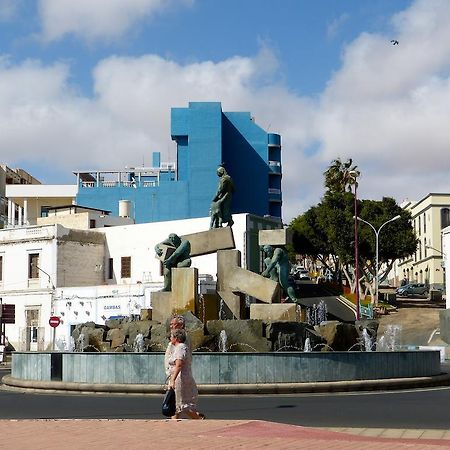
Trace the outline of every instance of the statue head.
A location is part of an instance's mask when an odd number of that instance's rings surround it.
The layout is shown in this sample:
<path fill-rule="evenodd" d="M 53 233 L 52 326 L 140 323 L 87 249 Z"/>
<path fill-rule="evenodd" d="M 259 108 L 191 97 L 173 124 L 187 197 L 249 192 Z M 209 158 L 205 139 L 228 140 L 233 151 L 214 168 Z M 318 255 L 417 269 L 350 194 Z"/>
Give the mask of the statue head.
<path fill-rule="evenodd" d="M 222 176 L 227 174 L 226 169 L 222 166 L 220 166 L 218 167 L 216 172 L 219 177 L 223 177 Z"/>
<path fill-rule="evenodd" d="M 270 245 L 264 245 L 262 248 L 262 250 L 265 256 L 270 257 L 272 257 L 274 252 L 274 250 L 272 246 Z"/>
<path fill-rule="evenodd" d="M 177 234 L 173 233 L 170 233 L 168 238 L 169 238 L 170 241 L 175 247 L 179 247 L 180 243 L 181 245 L 181 240 L 179 236 Z"/>

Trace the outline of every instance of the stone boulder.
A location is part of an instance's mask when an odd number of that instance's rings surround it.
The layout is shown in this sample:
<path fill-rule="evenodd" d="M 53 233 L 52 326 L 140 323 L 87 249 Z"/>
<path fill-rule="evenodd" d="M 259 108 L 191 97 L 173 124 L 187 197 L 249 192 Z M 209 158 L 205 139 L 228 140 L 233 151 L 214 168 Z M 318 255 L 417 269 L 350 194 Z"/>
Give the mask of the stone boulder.
<path fill-rule="evenodd" d="M 153 325 L 150 333 L 150 338 L 147 347 L 148 351 L 153 352 L 165 352 L 169 341 L 168 338 L 169 336 L 168 329 L 165 324 L 157 324 Z"/>
<path fill-rule="evenodd" d="M 326 345 L 323 346 L 322 351 L 326 351 L 330 350 L 335 351 L 346 351 L 351 350 L 356 351 L 360 351 L 360 340 L 358 331 L 355 325 L 344 323 L 337 321 L 327 321 L 329 322 L 324 322 L 320 325 L 315 326 L 315 329 L 326 342 Z"/>
<path fill-rule="evenodd" d="M 219 351 L 219 346 L 221 333 L 223 330 L 222 336 L 227 335 L 222 339 L 227 342 L 225 345 L 226 351 L 239 352 L 267 352 L 271 351 L 272 344 L 263 334 L 263 321 L 259 320 L 214 320 L 206 322 L 206 326 L 208 334 L 215 337 L 217 345 L 214 351 Z"/>
<path fill-rule="evenodd" d="M 135 339 L 138 334 L 142 334 L 144 338 L 149 337 L 152 326 L 159 323 L 154 321 L 148 320 L 144 321 L 140 321 L 134 321 L 128 323 L 128 332 L 129 342 L 133 343 Z"/>
<path fill-rule="evenodd" d="M 111 342 L 110 343 L 110 347 L 113 348 L 113 349 L 123 345 L 126 339 L 126 336 L 121 328 L 114 328 L 110 329 L 107 333 L 106 340 Z"/>
<path fill-rule="evenodd" d="M 81 328 L 81 333 L 79 334 L 84 334 L 86 344 L 87 344 L 94 347 L 98 350 L 100 350 L 101 344 L 104 340 L 105 330 L 104 328 L 92 328 L 88 326 L 85 326 Z"/>
<path fill-rule="evenodd" d="M 309 338 L 311 347 L 313 349 L 326 341 L 318 334 L 312 326 L 306 323 L 300 322 L 272 321 L 266 323 L 266 336 L 272 344 L 272 351 L 303 351 L 307 337 Z"/>

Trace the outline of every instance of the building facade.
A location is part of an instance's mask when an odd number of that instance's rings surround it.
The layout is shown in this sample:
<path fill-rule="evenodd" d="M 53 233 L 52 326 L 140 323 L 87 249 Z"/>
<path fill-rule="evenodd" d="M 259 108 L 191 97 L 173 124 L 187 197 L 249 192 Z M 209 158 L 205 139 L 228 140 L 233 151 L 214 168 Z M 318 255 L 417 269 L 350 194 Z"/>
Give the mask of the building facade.
<path fill-rule="evenodd" d="M 442 230 L 450 225 L 450 194 L 442 193 L 430 193 L 418 202 L 407 201 L 401 207 L 411 212 L 413 226 L 419 242 L 415 253 L 410 257 L 397 261 L 396 276 L 395 284 L 398 285 L 404 280 L 410 282 L 424 283 L 429 285 L 430 289 L 445 289 L 445 266 L 443 260 L 443 253 Z"/>
<path fill-rule="evenodd" d="M 40 182 L 28 173 L 22 169 L 18 168 L 11 169 L 6 164 L 0 164 L 0 228 L 4 228 L 14 226 L 23 223 L 24 217 L 26 218 L 27 211 L 24 211 L 22 203 L 22 205 L 14 203 L 9 197 L 9 193 L 6 191 L 12 186 L 18 186 L 31 185 L 35 186 L 40 185 Z"/>
<path fill-rule="evenodd" d="M 202 217 L 208 216 L 211 201 L 217 190 L 219 180 L 216 173 L 217 167 L 223 164 L 234 182 L 236 191 L 232 203 L 232 214 L 245 213 L 272 217 L 281 221 L 282 194 L 281 187 L 281 137 L 277 134 L 269 134 L 256 124 L 249 112 L 223 112 L 219 102 L 190 102 L 188 108 L 171 108 L 171 135 L 177 146 L 177 157 L 175 163 L 161 163 L 160 153 L 153 153 L 153 167 L 133 167 L 121 171 L 107 170 L 76 171 L 78 191 L 76 199 L 77 203 L 95 208 L 105 208 L 117 215 L 120 200 L 129 200 L 133 206 L 133 217 L 137 223 L 155 222 Z"/>

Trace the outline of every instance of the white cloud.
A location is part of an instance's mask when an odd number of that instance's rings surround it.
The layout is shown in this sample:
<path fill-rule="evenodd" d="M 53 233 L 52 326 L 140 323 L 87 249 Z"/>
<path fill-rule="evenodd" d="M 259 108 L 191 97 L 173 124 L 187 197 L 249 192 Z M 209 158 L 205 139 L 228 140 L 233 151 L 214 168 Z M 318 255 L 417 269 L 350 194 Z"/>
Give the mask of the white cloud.
<path fill-rule="evenodd" d="M 190 5 L 194 0 L 75 0 L 39 0 L 39 13 L 42 24 L 42 38 L 46 41 L 53 41 L 61 38 L 68 34 L 73 34 L 84 40 L 91 41 L 98 39 L 109 40 L 118 38 L 128 31 L 141 20 L 150 18 L 169 7 L 175 7 L 179 5 Z"/>
<path fill-rule="evenodd" d="M 44 65 L 31 60 L 15 66 L 0 58 L 0 160 L 11 162 L 15 160 L 48 161 L 61 171 L 91 168 L 116 168 L 141 163 L 143 155 L 148 165 L 151 151 L 162 151 L 164 159 L 175 158 L 175 145 L 170 139 L 170 107 L 187 107 L 189 101 L 221 101 L 224 111 L 250 111 L 260 126 L 282 135 L 284 217 L 286 221 L 319 201 L 323 191 L 323 172 L 332 159 L 352 157 L 361 170 L 360 195 L 366 198 L 379 198 L 388 194 L 400 201 L 405 198 L 418 199 L 430 192 L 450 192 L 450 154 L 448 147 L 450 140 L 450 27 L 450 2 L 436 0 L 414 2 L 411 7 L 393 18 L 394 32 L 390 36 L 363 33 L 344 50 L 341 68 L 330 79 L 326 89 L 319 98 L 300 97 L 276 81 L 277 60 L 271 51 L 264 47 L 254 58 L 237 56 L 219 62 L 203 61 L 183 64 L 155 55 L 148 55 L 138 58 L 112 57 L 99 61 L 93 72 L 95 96 L 91 98 L 79 94 L 70 84 L 70 67 L 64 64 Z M 390 45 L 391 38 L 398 39 L 400 45 Z"/>
<path fill-rule="evenodd" d="M 378 198 L 384 195 L 394 195 L 401 199 L 405 197 L 421 197 L 432 191 L 450 191 L 450 187 L 442 175 L 443 167 L 450 167 L 450 153 L 447 149 L 450 141 L 450 128 L 448 124 L 450 113 L 450 31 L 448 25 L 450 18 L 450 3 L 439 0 L 418 0 L 408 9 L 395 16 L 392 21 L 398 45 L 393 46 L 390 42 L 391 36 L 363 34 L 348 46 L 344 54 L 342 67 L 329 82 L 327 89 L 322 96 L 318 112 L 315 118 L 315 138 L 321 142 L 320 156 L 325 163 L 338 156 L 352 156 L 360 166 L 363 176 L 361 186 L 368 197 Z"/>

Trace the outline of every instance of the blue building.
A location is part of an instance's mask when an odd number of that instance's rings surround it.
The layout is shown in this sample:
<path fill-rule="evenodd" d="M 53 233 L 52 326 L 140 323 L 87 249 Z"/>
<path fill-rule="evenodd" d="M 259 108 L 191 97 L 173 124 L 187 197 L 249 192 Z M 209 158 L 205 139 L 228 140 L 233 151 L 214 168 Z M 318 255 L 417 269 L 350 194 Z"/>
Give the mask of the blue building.
<path fill-rule="evenodd" d="M 282 194 L 281 189 L 281 137 L 277 134 L 267 133 L 255 123 L 249 112 L 223 112 L 219 102 L 190 102 L 188 108 L 171 108 L 171 135 L 177 146 L 177 163 L 162 163 L 159 152 L 153 153 L 152 167 L 133 167 L 122 170 L 100 170 L 76 172 L 78 186 L 77 203 L 89 207 L 107 209 L 117 215 L 119 211 L 119 200 L 129 200 L 133 209 L 132 215 L 138 223 L 183 219 L 208 216 L 210 204 L 217 190 L 219 179 L 216 173 L 217 167 L 222 164 L 234 181 L 236 189 L 232 205 L 232 213 L 249 213 L 281 219 Z"/>

